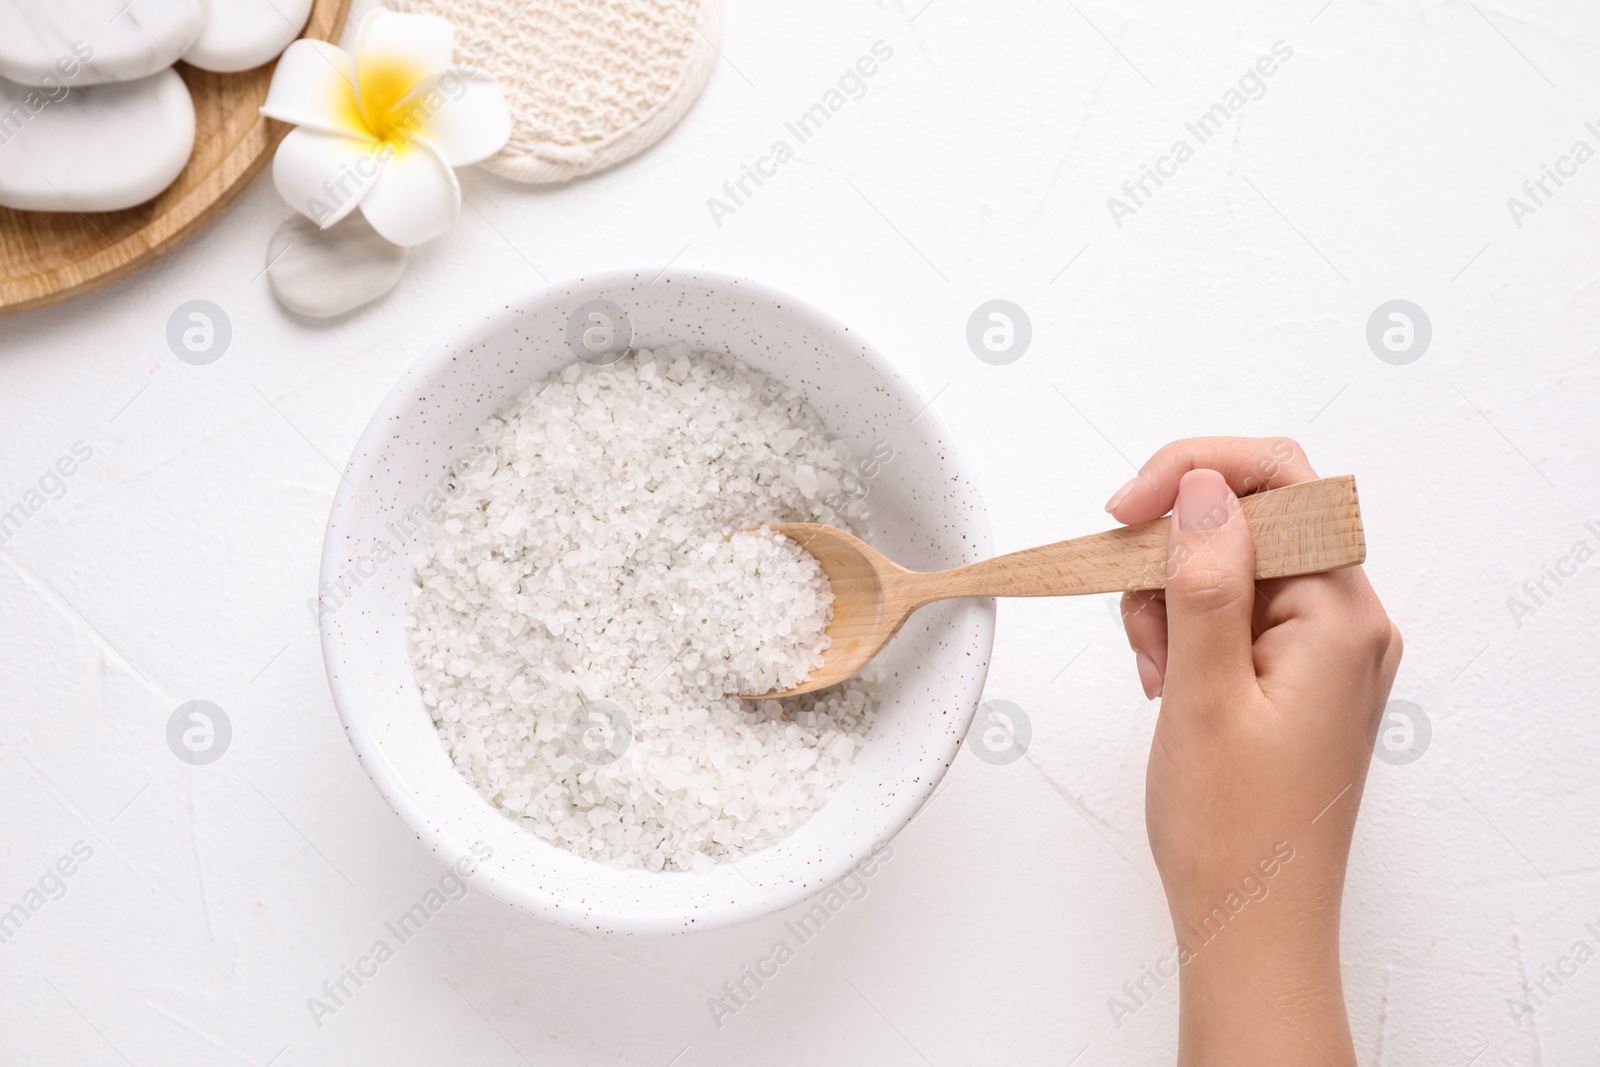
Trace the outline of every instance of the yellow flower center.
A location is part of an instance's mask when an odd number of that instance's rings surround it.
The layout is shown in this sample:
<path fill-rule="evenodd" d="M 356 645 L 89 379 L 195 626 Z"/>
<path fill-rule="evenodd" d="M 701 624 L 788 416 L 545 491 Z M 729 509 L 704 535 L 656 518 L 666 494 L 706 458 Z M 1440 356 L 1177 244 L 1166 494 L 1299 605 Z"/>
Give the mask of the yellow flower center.
<path fill-rule="evenodd" d="M 362 65 L 358 73 L 358 109 L 360 121 L 375 138 L 398 148 L 419 132 L 426 113 L 415 101 L 402 103 L 425 74 L 420 69 L 395 57 L 379 56 Z"/>

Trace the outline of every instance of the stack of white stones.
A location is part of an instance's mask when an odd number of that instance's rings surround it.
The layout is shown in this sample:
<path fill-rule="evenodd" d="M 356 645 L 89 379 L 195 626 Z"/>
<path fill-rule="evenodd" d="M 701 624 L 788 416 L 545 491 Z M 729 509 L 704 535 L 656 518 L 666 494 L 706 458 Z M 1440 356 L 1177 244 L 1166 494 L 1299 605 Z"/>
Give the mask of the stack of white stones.
<path fill-rule="evenodd" d="M 247 70 L 272 60 L 300 33 L 310 13 L 310 0 L 0 0 L 0 206 L 25 210 L 91 212 L 131 208 L 157 195 L 175 179 L 192 153 L 195 131 L 194 105 L 184 81 L 172 67 L 179 59 L 203 70 L 224 73 Z"/>

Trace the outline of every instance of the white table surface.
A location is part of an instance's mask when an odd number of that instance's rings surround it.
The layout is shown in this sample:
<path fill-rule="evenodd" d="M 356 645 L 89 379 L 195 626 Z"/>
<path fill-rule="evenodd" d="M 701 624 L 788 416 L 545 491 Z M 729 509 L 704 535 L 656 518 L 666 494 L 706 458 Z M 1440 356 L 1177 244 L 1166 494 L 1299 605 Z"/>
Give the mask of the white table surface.
<path fill-rule="evenodd" d="M 1176 994 L 1170 981 L 1130 1016 L 1110 1003 L 1172 944 L 1142 819 L 1144 763 L 1154 717 L 1105 598 L 1004 603 L 987 696 L 1021 704 L 1034 730 L 1025 758 L 997 768 L 964 753 L 861 900 L 852 903 L 719 1030 L 706 1001 L 769 949 L 791 914 L 694 937 L 590 937 L 516 912 L 477 890 L 451 904 L 320 1027 L 306 1005 L 441 874 L 357 767 L 331 706 L 307 601 L 336 474 L 378 400 L 462 313 L 588 268 L 675 262 L 736 270 L 811 298 L 876 340 L 922 384 L 977 466 L 1001 551 L 1103 528 L 1102 501 L 1163 441 L 1203 433 L 1293 435 L 1323 472 L 1359 475 L 1374 583 L 1408 639 L 1395 694 L 1425 709 L 1432 745 L 1409 766 L 1374 762 L 1354 848 L 1344 912 L 1344 971 L 1363 1064 L 1589 1063 L 1600 1029 L 1600 963 L 1561 965 L 1580 941 L 1600 951 L 1600 723 L 1595 714 L 1597 564 L 1588 562 L 1520 620 L 1506 603 L 1583 540 L 1600 548 L 1595 307 L 1600 291 L 1600 162 L 1589 162 L 1519 227 L 1505 201 L 1581 138 L 1592 146 L 1600 11 L 1559 3 L 1229 3 L 1132 15 L 1112 3 L 821 2 L 806 10 L 734 0 L 713 81 L 682 125 L 642 158 L 567 188 L 527 189 L 471 172 L 461 225 L 421 253 L 389 299 L 328 326 L 290 319 L 258 278 L 268 237 L 289 211 L 263 178 L 191 242 L 133 277 L 67 304 L 0 320 L 0 510 L 13 506 L 79 440 L 94 454 L 0 549 L 0 909 L 19 901 L 79 840 L 92 855 L 0 948 L 0 1064 L 28 1064 L 934 1064 L 1159 1064 L 1174 1055 Z M 705 205 L 880 38 L 895 52 L 851 104 L 719 228 Z M 1295 50 L 1255 99 L 1118 228 L 1105 204 L 1280 39 Z M 180 363 L 164 342 L 168 314 L 194 297 L 222 305 L 234 328 L 229 352 L 209 367 Z M 980 363 L 963 341 L 968 313 L 995 296 L 1027 309 L 1033 347 L 1009 367 Z M 1394 297 L 1416 301 L 1432 319 L 1433 345 L 1411 365 L 1382 363 L 1365 344 L 1368 315 Z M 235 737 L 216 764 L 190 768 L 167 750 L 167 717 L 195 697 L 224 707 Z M 1507 1003 L 1557 965 L 1573 971 L 1520 1026 Z"/>

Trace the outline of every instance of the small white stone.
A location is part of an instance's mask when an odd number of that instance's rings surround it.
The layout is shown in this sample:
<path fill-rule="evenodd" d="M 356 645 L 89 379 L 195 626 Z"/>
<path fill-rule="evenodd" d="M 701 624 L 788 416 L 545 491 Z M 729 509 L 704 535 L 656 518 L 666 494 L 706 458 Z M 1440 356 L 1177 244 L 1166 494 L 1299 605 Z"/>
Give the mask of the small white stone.
<path fill-rule="evenodd" d="M 160 193 L 177 177 L 192 152 L 195 130 L 194 107 L 188 90 L 178 73 L 168 69 L 136 81 L 72 89 L 55 100 L 43 95 L 51 90 L 28 88 L 0 78 L 0 205 L 21 210 L 91 212 L 118 210 L 139 205 Z"/>
<path fill-rule="evenodd" d="M 393 288 L 404 274 L 408 259 L 408 249 L 389 243 L 376 233 L 358 211 L 324 231 L 304 216 L 293 216 L 276 231 L 269 245 L 267 274 L 274 294 L 285 307 L 306 317 L 323 318 L 335 316 L 377 299 Z"/>
<path fill-rule="evenodd" d="M 65 85 L 75 87 L 141 79 L 171 66 L 196 42 L 206 19 L 206 0 L 45 0 L 0 0 L 0 76 L 23 85 L 54 87 Z"/>
<path fill-rule="evenodd" d="M 300 34 L 310 13 L 313 0 L 209 0 L 209 13 L 199 37 L 183 57 L 185 61 L 204 70 L 227 73 L 247 70 L 268 62 L 279 54 Z"/>

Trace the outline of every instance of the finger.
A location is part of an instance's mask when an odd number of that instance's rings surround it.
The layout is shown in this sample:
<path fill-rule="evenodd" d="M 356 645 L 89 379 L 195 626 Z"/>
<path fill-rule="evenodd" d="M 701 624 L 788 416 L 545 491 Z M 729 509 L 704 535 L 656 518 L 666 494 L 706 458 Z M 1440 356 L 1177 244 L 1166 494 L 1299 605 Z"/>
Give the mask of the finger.
<path fill-rule="evenodd" d="M 1194 469 L 1209 469 L 1221 473 L 1235 494 L 1240 495 L 1314 479 L 1316 475 L 1298 444 L 1285 437 L 1261 438 L 1209 437 L 1175 441 L 1158 450 L 1133 478 L 1114 494 L 1105 509 L 1119 521 L 1130 526 L 1164 516 L 1173 506 L 1182 477 Z"/>
<path fill-rule="evenodd" d="M 1147 698 L 1152 700 L 1162 694 L 1168 655 L 1167 620 L 1164 599 L 1161 591 L 1125 592 L 1122 597 L 1121 615 L 1130 646 L 1136 654 L 1136 664 L 1141 684 Z"/>
<path fill-rule="evenodd" d="M 1168 639 L 1165 685 L 1177 691 L 1206 693 L 1226 698 L 1257 691 L 1252 645 L 1252 614 L 1255 606 L 1254 551 L 1247 523 L 1234 494 L 1220 472 L 1200 468 L 1181 477 L 1170 529 L 1165 593 Z"/>
<path fill-rule="evenodd" d="M 1346 686 L 1371 684 L 1386 668 L 1398 634 L 1373 589 L 1358 568 L 1258 583 L 1256 658 L 1260 688 L 1270 696 L 1279 691 L 1292 691 L 1314 680 L 1317 685 Z"/>
<path fill-rule="evenodd" d="M 1351 657 L 1354 663 L 1372 646 L 1385 644 L 1389 624 L 1384 608 L 1361 567 L 1353 567 L 1335 571 L 1259 582 L 1256 621 L 1258 636 L 1275 627 L 1290 626 L 1329 655 Z"/>
<path fill-rule="evenodd" d="M 1280 624 L 1289 618 L 1319 626 L 1336 626 L 1353 611 L 1382 607 L 1362 567 L 1358 566 L 1314 574 L 1258 581 L 1258 631 Z"/>

